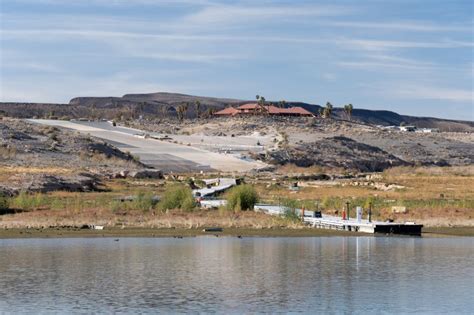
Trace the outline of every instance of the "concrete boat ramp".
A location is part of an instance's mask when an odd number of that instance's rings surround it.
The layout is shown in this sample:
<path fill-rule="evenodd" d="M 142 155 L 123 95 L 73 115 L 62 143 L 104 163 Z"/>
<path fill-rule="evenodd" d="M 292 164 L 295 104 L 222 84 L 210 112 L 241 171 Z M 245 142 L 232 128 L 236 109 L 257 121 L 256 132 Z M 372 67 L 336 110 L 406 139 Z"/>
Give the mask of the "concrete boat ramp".
<path fill-rule="evenodd" d="M 413 222 L 398 223 L 394 222 L 373 221 L 365 220 L 360 217 L 356 219 L 352 218 L 344 219 L 340 217 L 327 215 L 317 211 L 311 211 L 307 210 L 295 209 L 295 213 L 300 216 L 305 223 L 315 228 L 328 229 L 343 230 L 355 232 L 392 234 L 407 235 L 421 235 L 423 225 L 417 224 Z M 271 205 L 257 204 L 254 208 L 255 211 L 266 213 L 270 215 L 283 215 L 289 210 L 285 207 L 276 205 Z"/>
<path fill-rule="evenodd" d="M 152 166 L 165 172 L 212 172 L 216 171 L 233 172 L 239 173 L 268 166 L 262 162 L 239 159 L 239 155 L 218 153 L 191 146 L 178 144 L 168 141 L 164 138 L 160 140 L 155 137 L 147 138 L 141 135 L 145 133 L 141 130 L 126 127 L 114 126 L 110 122 L 102 121 L 98 122 L 51 120 L 43 119 L 28 119 L 27 121 L 35 123 L 66 128 L 77 131 L 83 134 L 87 134 L 102 139 L 123 151 L 129 151 L 130 153 L 139 157 L 141 162 L 147 165 Z"/>

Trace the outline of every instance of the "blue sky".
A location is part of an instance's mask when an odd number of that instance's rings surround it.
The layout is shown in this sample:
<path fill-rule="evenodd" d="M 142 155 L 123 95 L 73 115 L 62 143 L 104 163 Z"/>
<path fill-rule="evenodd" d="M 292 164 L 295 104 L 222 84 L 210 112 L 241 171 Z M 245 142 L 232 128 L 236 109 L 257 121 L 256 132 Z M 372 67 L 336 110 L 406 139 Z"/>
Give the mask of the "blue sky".
<path fill-rule="evenodd" d="M 168 91 L 199 95 L 251 99 L 260 94 L 271 100 L 301 101 L 324 104 L 328 101 L 338 106 L 351 102 L 357 108 L 393 110 L 403 114 L 474 120 L 473 89 L 473 3 L 468 0 L 423 0 L 294 1 L 132 0 L 1 0 L 0 53 L 0 101 L 67 102 L 74 96 L 120 96 L 127 93 Z"/>

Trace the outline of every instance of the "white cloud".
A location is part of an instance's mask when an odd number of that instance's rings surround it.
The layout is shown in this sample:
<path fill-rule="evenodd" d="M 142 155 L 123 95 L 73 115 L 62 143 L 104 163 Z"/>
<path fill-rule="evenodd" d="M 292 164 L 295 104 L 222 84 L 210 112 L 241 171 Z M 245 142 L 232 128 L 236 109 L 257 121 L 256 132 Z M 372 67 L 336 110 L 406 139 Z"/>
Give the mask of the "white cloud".
<path fill-rule="evenodd" d="M 208 63 L 213 63 L 221 61 L 232 60 L 245 59 L 245 57 L 241 55 L 233 54 L 209 54 L 193 53 L 159 52 L 130 52 L 126 54 L 131 57 L 138 58 L 152 59 L 185 62 Z"/>
<path fill-rule="evenodd" d="M 236 5 L 217 5 L 206 7 L 196 13 L 191 14 L 185 17 L 182 22 L 187 23 L 192 27 L 207 25 L 218 25 L 222 27 L 229 24 L 237 24 L 248 23 L 248 21 L 259 22 L 271 19 L 292 18 L 329 16 L 336 16 L 347 15 L 355 10 L 348 6 L 310 5 L 301 6 L 287 5 L 248 6 Z"/>
<path fill-rule="evenodd" d="M 53 79 L 46 80 L 42 80 L 35 78 L 23 78 L 20 80 L 3 80 L 0 84 L 0 102 L 38 102 L 67 103 L 72 98 L 78 96 L 120 96 L 126 93 L 146 93 L 162 91 L 170 91 L 184 93 L 197 92 L 207 87 L 200 82 L 191 83 L 180 80 L 182 82 L 166 83 L 160 80 L 152 81 L 141 78 L 138 73 L 117 73 L 112 75 L 99 77 L 71 76 L 58 76 Z"/>
<path fill-rule="evenodd" d="M 199 41 L 250 41 L 273 42 L 304 43 L 317 43 L 334 44 L 348 48 L 371 51 L 381 51 L 389 49 L 406 48 L 438 48 L 442 49 L 455 48 L 469 48 L 474 47 L 474 42 L 446 40 L 429 42 L 378 40 L 338 38 L 318 38 L 287 36 L 269 36 L 263 35 L 259 36 L 231 35 L 197 35 L 182 33 L 171 34 L 167 33 L 157 33 L 117 31 L 54 29 L 23 29 L 19 30 L 1 29 L 0 33 L 3 39 L 20 39 L 41 41 L 46 40 L 68 39 L 71 37 L 78 37 L 101 40 L 111 38 L 161 40 L 176 41 L 174 40 Z"/>
<path fill-rule="evenodd" d="M 473 103 L 473 91 L 471 90 L 451 88 L 436 87 L 434 86 L 400 85 L 393 89 L 391 89 L 391 93 L 396 96 L 402 98 L 416 99 L 433 100 L 440 100 L 458 102 L 469 102 Z"/>
<path fill-rule="evenodd" d="M 174 6 L 179 5 L 212 5 L 216 2 L 207 0 L 72 0 L 74 1 L 68 0 L 15 0 L 16 2 L 23 3 L 31 3 L 37 5 L 52 5 L 85 6 L 97 5 L 102 6 L 135 6 L 139 5 L 154 6 L 170 5 Z"/>
<path fill-rule="evenodd" d="M 473 25 L 442 25 L 434 24 L 428 21 L 418 22 L 420 21 L 377 22 L 344 21 L 343 21 L 323 21 L 319 24 L 326 26 L 338 27 L 359 28 L 373 29 L 378 30 L 382 29 L 387 30 L 395 30 L 417 32 L 472 32 L 473 28 Z"/>
<path fill-rule="evenodd" d="M 375 53 L 370 53 L 368 54 L 363 54 L 363 58 L 355 60 L 347 61 L 340 61 L 336 63 L 339 66 L 349 68 L 354 68 L 372 70 L 380 70 L 386 68 L 393 72 L 394 69 L 409 70 L 429 70 L 427 71 L 435 70 L 446 67 L 432 62 L 423 61 L 400 57 L 386 54 Z"/>
<path fill-rule="evenodd" d="M 407 49 L 411 48 L 420 49 L 432 49 L 437 48 L 441 49 L 456 48 L 466 48 L 473 47 L 473 42 L 457 41 L 447 40 L 426 42 L 418 41 L 404 41 L 382 40 L 354 39 L 341 39 L 337 41 L 341 46 L 353 49 L 360 49 L 370 51 L 380 51 L 392 49 Z"/>

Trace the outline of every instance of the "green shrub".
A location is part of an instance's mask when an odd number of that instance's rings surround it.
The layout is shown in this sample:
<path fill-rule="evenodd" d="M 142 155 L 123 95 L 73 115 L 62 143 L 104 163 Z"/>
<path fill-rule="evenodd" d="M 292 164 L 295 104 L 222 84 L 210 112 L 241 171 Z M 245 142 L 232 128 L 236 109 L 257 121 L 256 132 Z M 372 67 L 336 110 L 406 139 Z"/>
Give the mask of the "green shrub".
<path fill-rule="evenodd" d="M 136 198 L 135 198 L 130 206 L 130 208 L 137 210 L 147 211 L 151 210 L 155 207 L 155 203 L 153 199 L 153 197 L 151 193 L 147 193 L 139 192 Z"/>
<path fill-rule="evenodd" d="M 296 214 L 296 209 L 303 208 L 303 203 L 305 202 L 294 199 L 288 198 L 280 201 L 281 206 L 282 206 L 287 209 L 286 210 L 283 216 L 284 218 L 289 220 L 292 221 L 300 221 L 301 219 L 297 213 Z"/>
<path fill-rule="evenodd" d="M 300 202 L 297 200 L 289 198 L 288 198 L 280 201 L 281 205 L 287 209 L 287 212 L 295 212 L 296 209 L 300 207 Z"/>
<path fill-rule="evenodd" d="M 47 198 L 42 194 L 41 193 L 29 194 L 25 192 L 21 192 L 19 195 L 12 199 L 11 206 L 14 208 L 23 210 L 27 211 L 32 210 L 34 210 L 46 204 L 47 202 Z"/>
<path fill-rule="evenodd" d="M 6 196 L 2 193 L 0 193 L 0 214 L 4 213 L 4 211 L 8 210 L 9 206 L 9 202 Z"/>
<path fill-rule="evenodd" d="M 187 187 L 180 185 L 174 185 L 169 187 L 168 187 L 164 193 L 162 198 L 158 205 L 161 210 L 182 209 L 182 210 L 191 211 L 196 205 L 191 189 Z"/>
<path fill-rule="evenodd" d="M 250 185 L 242 185 L 234 187 L 230 190 L 227 196 L 227 209 L 237 211 L 244 210 L 252 210 L 254 206 L 258 201 L 258 195 L 254 187 Z"/>

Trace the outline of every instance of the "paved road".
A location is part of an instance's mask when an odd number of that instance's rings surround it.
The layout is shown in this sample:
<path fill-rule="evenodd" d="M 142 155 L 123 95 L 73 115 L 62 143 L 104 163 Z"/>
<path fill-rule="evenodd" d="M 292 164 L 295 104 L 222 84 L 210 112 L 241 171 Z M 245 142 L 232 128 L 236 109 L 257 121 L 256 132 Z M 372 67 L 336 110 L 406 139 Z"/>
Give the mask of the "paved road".
<path fill-rule="evenodd" d="M 242 172 L 257 168 L 263 167 L 266 165 L 257 161 L 245 161 L 234 156 L 212 152 L 191 146 L 181 145 L 159 140 L 142 138 L 135 136 L 143 131 L 124 127 L 113 127 L 109 122 L 89 122 L 30 119 L 30 122 L 66 128 L 78 131 L 85 134 L 100 138 L 114 145 L 123 151 L 128 151 L 133 154 L 139 156 L 142 162 L 167 172 L 211 171 Z"/>

